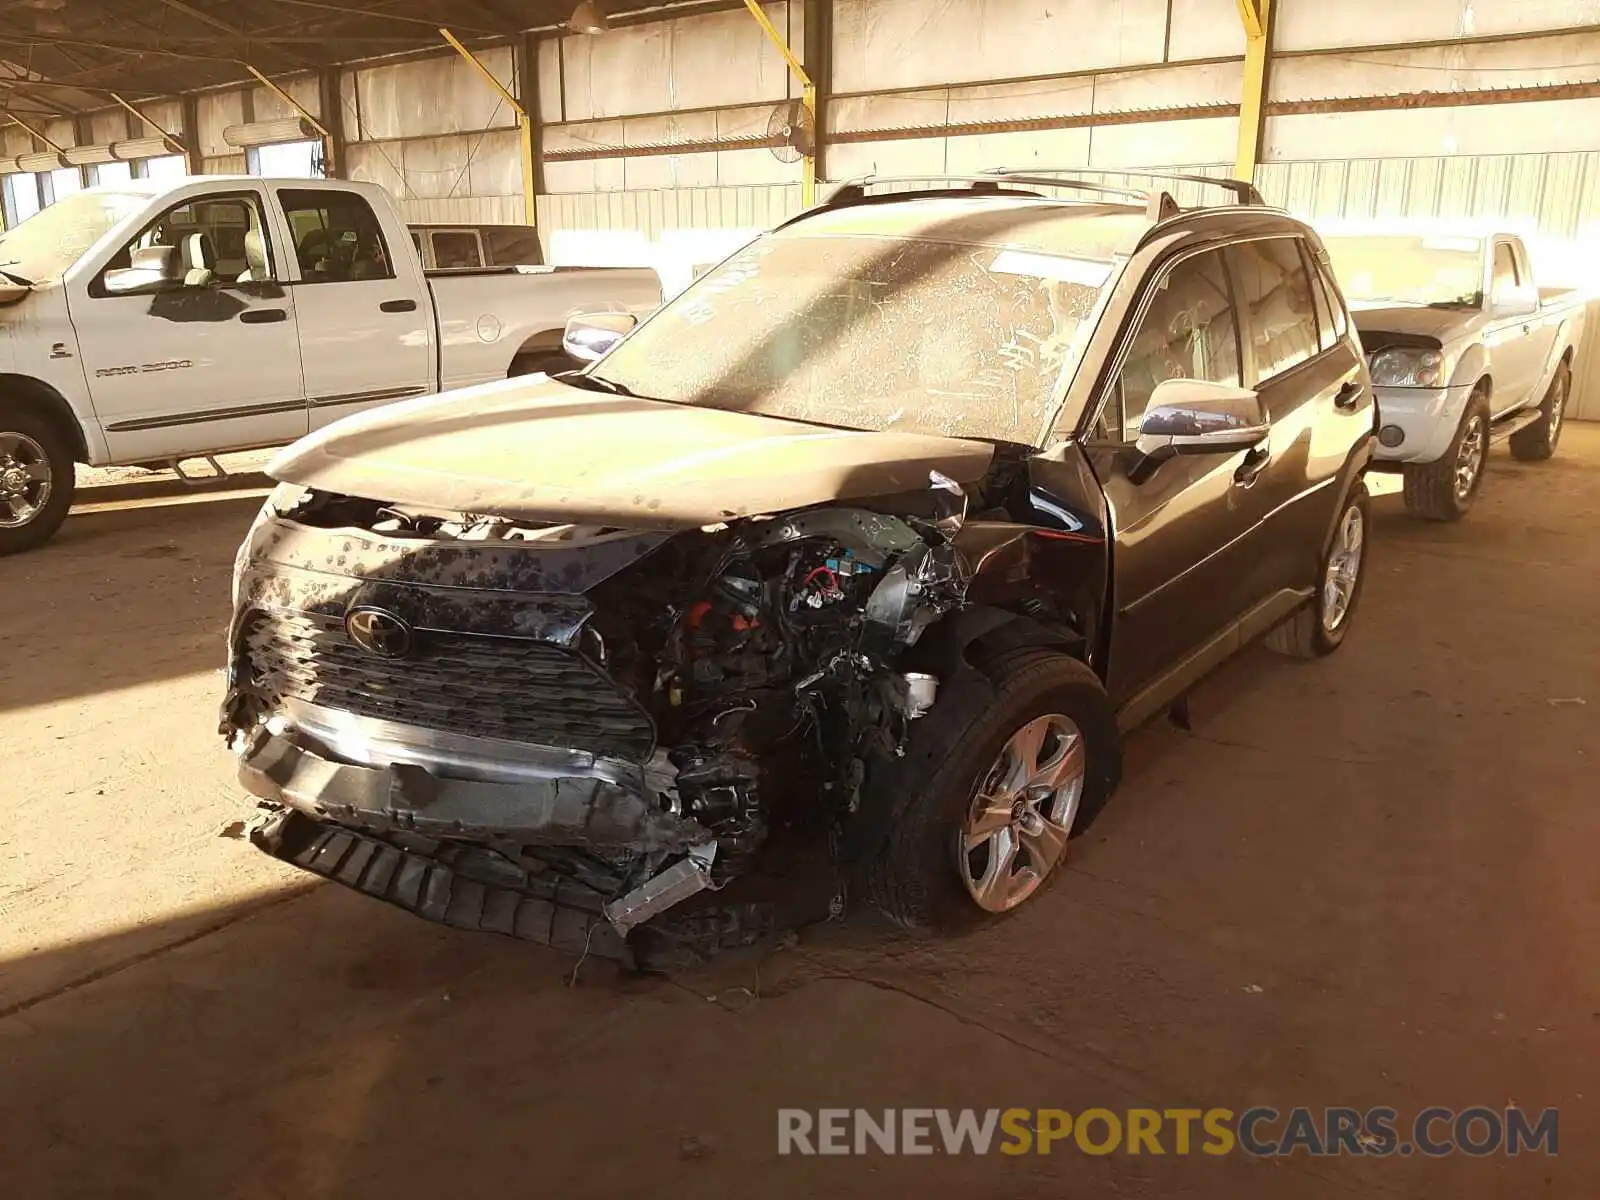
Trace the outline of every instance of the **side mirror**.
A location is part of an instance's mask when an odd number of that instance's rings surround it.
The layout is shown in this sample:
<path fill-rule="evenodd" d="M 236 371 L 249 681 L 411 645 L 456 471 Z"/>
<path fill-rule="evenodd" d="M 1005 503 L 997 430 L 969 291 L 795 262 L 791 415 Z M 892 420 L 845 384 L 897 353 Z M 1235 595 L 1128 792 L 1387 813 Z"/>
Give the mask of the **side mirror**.
<path fill-rule="evenodd" d="M 577 315 L 570 318 L 566 325 L 562 343 L 563 352 L 578 362 L 591 363 L 600 359 L 638 325 L 638 318 L 631 313 L 619 312 L 598 312 Z"/>
<path fill-rule="evenodd" d="M 1256 391 L 1206 381 L 1175 379 L 1160 383 L 1151 395 L 1135 446 L 1146 459 L 1160 461 L 1177 455 L 1228 454 L 1250 450 L 1267 438 L 1271 431 L 1270 415 Z"/>
<path fill-rule="evenodd" d="M 1533 315 L 1539 308 L 1538 296 L 1524 289 L 1516 289 L 1495 297 L 1491 304 L 1491 316 L 1499 318 L 1510 318 Z"/>
<path fill-rule="evenodd" d="M 181 284 L 184 278 L 184 270 L 177 246 L 154 246 L 132 251 L 129 267 L 106 271 L 103 277 L 103 285 L 108 294 L 119 295 L 156 290 Z"/>

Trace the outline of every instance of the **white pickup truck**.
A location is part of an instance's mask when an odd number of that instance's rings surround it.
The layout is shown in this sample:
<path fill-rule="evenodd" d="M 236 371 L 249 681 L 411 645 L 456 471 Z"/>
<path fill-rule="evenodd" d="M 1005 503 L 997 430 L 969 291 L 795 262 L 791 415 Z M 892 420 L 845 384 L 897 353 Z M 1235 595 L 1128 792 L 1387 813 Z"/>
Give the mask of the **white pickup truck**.
<path fill-rule="evenodd" d="M 164 183 L 136 181 L 68 196 L 0 237 L 0 555 L 34 547 L 55 533 L 71 504 L 75 462 L 102 465 L 153 464 L 288 443 L 361 408 L 544 369 L 562 361 L 561 337 L 569 316 L 603 310 L 645 315 L 661 303 L 661 280 L 647 268 L 492 267 L 477 271 L 425 272 L 393 202 L 380 187 L 360 183 L 211 176 Z"/>
<path fill-rule="evenodd" d="M 1586 302 L 1575 292 L 1537 287 L 1523 242 L 1512 234 L 1496 233 L 1483 236 L 1327 236 L 1323 239 L 1367 353 L 1379 411 L 1379 442 L 1373 469 L 1401 472 L 1407 509 L 1420 517 L 1448 521 L 1462 518 L 1478 494 L 1491 441 L 1507 437 L 1513 456 L 1530 462 L 1550 458 L 1557 446 L 1572 384 L 1572 370 L 1583 331 Z"/>

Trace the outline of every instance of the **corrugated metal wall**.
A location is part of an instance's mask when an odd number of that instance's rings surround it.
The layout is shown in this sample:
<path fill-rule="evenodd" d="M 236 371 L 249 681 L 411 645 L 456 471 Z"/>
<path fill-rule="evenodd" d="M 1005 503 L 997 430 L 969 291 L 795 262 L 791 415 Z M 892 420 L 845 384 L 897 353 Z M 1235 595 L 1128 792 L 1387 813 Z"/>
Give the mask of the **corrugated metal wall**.
<path fill-rule="evenodd" d="M 352 178 L 378 183 L 395 195 L 406 218 L 415 222 L 524 222 L 520 144 L 515 110 L 468 62 L 452 55 L 356 68 L 342 73 L 341 86 L 347 173 Z M 519 95 L 514 56 L 508 46 L 483 51 L 478 57 L 499 80 Z"/>

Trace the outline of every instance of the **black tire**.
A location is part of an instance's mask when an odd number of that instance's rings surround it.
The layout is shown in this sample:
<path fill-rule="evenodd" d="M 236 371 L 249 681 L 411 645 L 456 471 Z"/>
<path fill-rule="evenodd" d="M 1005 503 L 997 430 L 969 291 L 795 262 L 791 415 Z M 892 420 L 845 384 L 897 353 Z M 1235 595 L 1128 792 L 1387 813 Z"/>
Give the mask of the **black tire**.
<path fill-rule="evenodd" d="M 1011 736 L 1032 719 L 1048 714 L 1066 715 L 1082 733 L 1086 772 L 1070 837 L 1079 837 L 1100 813 L 1121 776 L 1121 744 L 1114 712 L 1099 679 L 1081 662 L 1056 652 L 1027 648 L 999 656 L 977 673 L 950 682 L 931 715 L 917 724 L 907 751 L 908 771 L 896 780 L 897 794 L 910 797 L 891 829 L 885 846 L 868 867 L 866 883 L 871 900 L 894 922 L 912 931 L 956 932 L 998 919 L 1000 915 L 980 908 L 961 879 L 958 846 L 961 832 L 985 775 L 989 775 Z M 1045 874 L 1044 886 L 1062 873 L 1054 868 Z"/>
<path fill-rule="evenodd" d="M 1571 384 L 1571 370 L 1564 360 L 1558 367 L 1556 374 L 1540 406 L 1540 416 L 1538 420 L 1513 434 L 1509 440 L 1509 448 L 1514 458 L 1530 462 L 1547 460 L 1555 453 L 1564 426 L 1566 410 L 1570 398 Z"/>
<path fill-rule="evenodd" d="M 1268 634 L 1265 644 L 1275 652 L 1298 659 L 1314 659 L 1330 655 L 1344 642 L 1358 606 L 1368 572 L 1371 522 L 1369 493 L 1363 481 L 1358 481 L 1341 508 L 1333 537 L 1319 565 L 1316 595 L 1312 603 L 1302 608 L 1289 620 Z M 1343 610 L 1330 620 L 1329 576 L 1334 559 L 1349 550 L 1348 531 L 1353 520 L 1359 532 L 1359 543 L 1355 557 L 1353 580 L 1350 580 Z"/>
<path fill-rule="evenodd" d="M 1491 418 L 1486 391 L 1478 390 L 1470 398 L 1455 435 L 1445 453 L 1435 462 L 1423 464 L 1406 464 L 1403 470 L 1404 500 L 1409 513 L 1425 519 L 1447 522 L 1460 520 L 1470 509 L 1482 487 L 1489 447 Z M 1469 442 L 1474 437 L 1477 441 L 1477 464 L 1470 483 L 1465 485 L 1459 472 L 1465 468 Z"/>
<path fill-rule="evenodd" d="M 54 422 L 32 410 L 0 401 L 0 557 L 39 547 L 56 533 L 71 507 L 75 486 L 75 461 L 67 438 Z M 40 469 L 48 471 L 48 495 L 33 514 L 24 518 L 13 510 L 13 500 L 20 493 L 5 486 L 5 472 L 19 468 L 35 475 Z M 29 481 L 20 494 L 23 504 L 35 503 L 43 496 L 37 479 Z"/>
<path fill-rule="evenodd" d="M 559 373 L 578 369 L 579 365 L 564 353 L 559 352 L 542 351 L 517 356 L 513 361 L 508 372 L 508 378 L 528 375 L 543 372 L 553 375 Z"/>

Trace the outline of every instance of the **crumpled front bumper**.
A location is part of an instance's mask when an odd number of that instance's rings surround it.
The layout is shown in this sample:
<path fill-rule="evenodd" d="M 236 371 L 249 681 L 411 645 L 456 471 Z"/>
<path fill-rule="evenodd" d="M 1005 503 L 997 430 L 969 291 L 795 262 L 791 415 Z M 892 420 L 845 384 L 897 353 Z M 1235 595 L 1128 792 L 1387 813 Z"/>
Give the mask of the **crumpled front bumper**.
<path fill-rule="evenodd" d="M 598 848 L 614 847 L 643 852 L 685 852 L 714 838 L 704 825 L 661 809 L 623 785 L 595 777 L 555 777 L 502 782 L 448 777 L 405 762 L 372 767 L 334 759 L 303 743 L 294 730 L 261 725 L 249 735 L 239 754 L 239 779 L 247 791 L 261 799 L 295 808 L 313 818 L 380 833 L 399 831 L 467 841 L 529 843 Z"/>
<path fill-rule="evenodd" d="M 574 875 L 528 869 L 494 847 L 523 845 L 688 853 L 712 837 L 698 822 L 665 811 L 621 784 L 595 777 L 556 777 L 503 782 L 447 777 L 404 763 L 370 766 L 336 760 L 291 729 L 262 724 L 239 744 L 239 778 L 246 790 L 266 803 L 249 832 L 250 842 L 276 858 L 430 920 L 460 929 L 498 933 L 576 953 L 617 960 L 631 966 L 677 966 L 702 960 L 729 946 L 749 944 L 770 930 L 772 913 L 765 905 L 729 906 L 684 911 L 636 928 L 618 925 L 616 898 Z"/>
<path fill-rule="evenodd" d="M 423 919 L 465 930 L 499 933 L 559 949 L 639 965 L 634 948 L 603 915 L 601 895 L 566 879 L 544 879 L 510 868 L 510 864 L 484 853 L 478 862 L 447 861 L 439 856 L 440 847 L 419 843 L 405 849 L 387 840 L 316 820 L 292 808 L 277 808 L 262 816 L 249 831 L 250 842 L 276 858 L 399 907 Z M 505 873 L 499 883 L 481 877 L 498 869 Z"/>
<path fill-rule="evenodd" d="M 1457 430 L 1473 389 L 1471 385 L 1457 387 L 1429 388 L 1379 386 L 1374 388 L 1379 412 L 1380 439 L 1375 449 L 1375 459 L 1380 462 L 1407 463 L 1427 463 L 1436 461 L 1446 453 Z M 1396 429 L 1404 435 L 1398 445 L 1385 445 L 1384 430 Z"/>

